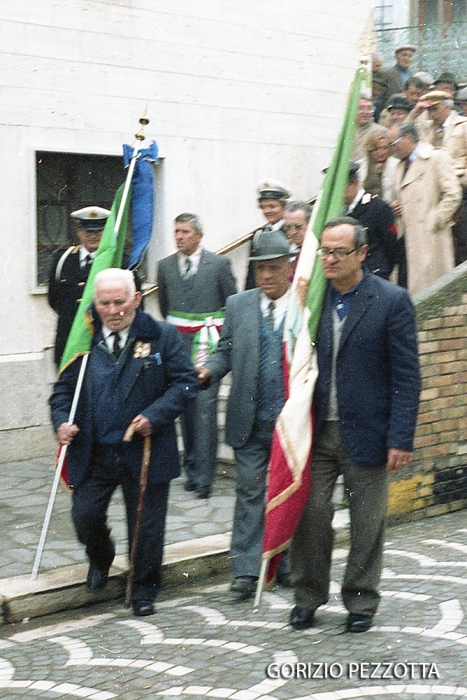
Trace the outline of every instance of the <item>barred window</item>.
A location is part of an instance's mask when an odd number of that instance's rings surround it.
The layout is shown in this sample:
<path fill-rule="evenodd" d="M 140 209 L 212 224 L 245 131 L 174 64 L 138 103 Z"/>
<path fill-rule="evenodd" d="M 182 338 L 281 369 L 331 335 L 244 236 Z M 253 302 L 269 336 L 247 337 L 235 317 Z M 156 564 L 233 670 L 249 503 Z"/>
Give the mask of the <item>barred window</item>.
<path fill-rule="evenodd" d="M 73 211 L 92 204 L 110 209 L 117 189 L 124 182 L 125 174 L 122 157 L 52 152 L 36 152 L 36 191 L 37 213 L 37 285 L 42 286 L 47 284 L 51 260 L 56 250 L 78 242 L 74 238 L 74 225 L 69 215 Z"/>

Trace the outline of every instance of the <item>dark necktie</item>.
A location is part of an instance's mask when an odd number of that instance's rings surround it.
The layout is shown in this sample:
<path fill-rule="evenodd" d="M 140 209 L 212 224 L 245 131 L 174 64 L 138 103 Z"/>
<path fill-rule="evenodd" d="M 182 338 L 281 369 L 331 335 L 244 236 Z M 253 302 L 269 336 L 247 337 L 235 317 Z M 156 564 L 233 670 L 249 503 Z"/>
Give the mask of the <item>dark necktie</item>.
<path fill-rule="evenodd" d="M 404 175 L 406 174 L 411 165 L 411 160 L 410 162 L 409 158 L 406 158 L 404 164 Z"/>
<path fill-rule="evenodd" d="M 90 254 L 87 254 L 84 259 L 84 263 L 82 266 L 83 274 L 87 277 L 88 274 L 92 265 L 93 260 Z"/>
<path fill-rule="evenodd" d="M 268 306 L 268 312 L 266 317 L 266 321 L 270 329 L 273 331 L 275 326 L 274 320 L 275 302 L 271 300 Z"/>
<path fill-rule="evenodd" d="M 189 276 L 192 264 L 190 258 L 187 258 L 185 262 L 185 269 L 183 277 L 186 278 Z"/>
<path fill-rule="evenodd" d="M 120 345 L 120 336 L 119 332 L 112 332 L 113 340 L 113 349 L 112 353 L 114 357 L 118 360 L 122 352 L 122 349 Z"/>

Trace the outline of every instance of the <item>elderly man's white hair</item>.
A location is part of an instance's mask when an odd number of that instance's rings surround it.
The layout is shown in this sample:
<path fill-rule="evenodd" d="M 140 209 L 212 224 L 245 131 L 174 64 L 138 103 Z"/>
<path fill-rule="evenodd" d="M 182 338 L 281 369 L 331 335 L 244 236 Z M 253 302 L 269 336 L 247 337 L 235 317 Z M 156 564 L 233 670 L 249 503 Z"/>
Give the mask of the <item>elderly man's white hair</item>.
<path fill-rule="evenodd" d="M 96 295 L 97 289 L 100 285 L 111 284 L 120 285 L 127 290 L 132 298 L 136 292 L 136 287 L 133 274 L 130 270 L 126 270 L 117 268 L 108 268 L 97 273 L 94 280 L 94 296 Z"/>

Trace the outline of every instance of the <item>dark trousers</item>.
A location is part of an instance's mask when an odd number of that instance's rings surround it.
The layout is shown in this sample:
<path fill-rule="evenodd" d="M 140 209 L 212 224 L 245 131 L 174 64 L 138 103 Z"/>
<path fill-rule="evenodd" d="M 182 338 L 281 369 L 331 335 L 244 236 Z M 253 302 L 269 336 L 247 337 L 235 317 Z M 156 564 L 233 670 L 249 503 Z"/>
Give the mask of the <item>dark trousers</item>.
<path fill-rule="evenodd" d="M 72 518 L 79 541 L 85 545 L 87 556 L 93 565 L 103 571 L 107 571 L 111 564 L 115 555 L 115 549 L 107 522 L 107 512 L 111 497 L 118 486 L 122 487 L 126 511 L 129 543 L 132 542 L 139 491 L 139 481 L 131 474 L 120 448 L 105 447 L 97 449 L 93 457 L 89 474 L 81 484 L 73 491 Z M 166 517 L 170 482 L 147 485 L 137 551 L 132 600 L 147 600 L 154 601 L 161 586 L 161 571 Z"/>
<path fill-rule="evenodd" d="M 264 515 L 266 495 L 266 481 L 274 424 L 273 422 L 257 422 L 248 441 L 243 447 L 235 449 L 235 462 L 237 475 L 236 484 L 236 500 L 230 554 L 233 577 L 248 575 L 259 576 L 260 571 L 264 526 Z M 288 555 L 287 551 L 282 554 L 278 574 L 288 573 L 289 568 Z"/>
<path fill-rule="evenodd" d="M 192 482 L 199 489 L 210 489 L 214 481 L 217 461 L 217 445 L 218 441 L 217 430 L 217 400 L 219 388 L 219 382 L 212 381 L 208 388 L 198 392 L 195 400 L 191 402 L 187 410 L 181 417 L 181 422 L 184 447 L 184 468 L 188 482 Z"/>
<path fill-rule="evenodd" d="M 342 596 L 345 607 L 352 613 L 373 615 L 376 611 L 380 597 L 378 589 L 381 573 L 387 499 L 387 477 L 385 465 L 375 466 L 361 466 L 351 461 L 342 442 L 338 421 L 329 421 L 324 423 L 313 449 L 311 488 L 308 500 L 291 545 L 292 580 L 295 587 L 295 600 L 297 605 L 312 611 L 328 601 L 333 540 L 332 520 L 333 516 L 332 496 L 337 477 L 343 473 L 345 492 L 349 502 L 350 522 L 350 549 L 342 589 Z"/>

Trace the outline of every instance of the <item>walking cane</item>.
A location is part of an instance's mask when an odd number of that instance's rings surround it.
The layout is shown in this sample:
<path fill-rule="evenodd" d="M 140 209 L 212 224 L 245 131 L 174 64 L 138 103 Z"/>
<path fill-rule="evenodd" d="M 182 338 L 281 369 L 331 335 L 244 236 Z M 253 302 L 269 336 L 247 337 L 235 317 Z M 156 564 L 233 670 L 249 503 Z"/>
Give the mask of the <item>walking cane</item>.
<path fill-rule="evenodd" d="M 133 536 L 130 549 L 129 569 L 125 597 L 125 606 L 130 607 L 135 568 L 136 557 L 145 495 L 147 484 L 149 466 L 151 450 L 151 436 L 145 436 L 144 441 L 142 465 L 140 479 L 139 493 L 134 526 Z M 127 429 L 123 439 L 124 442 L 130 442 L 135 432 L 135 427 L 132 422 Z"/>

